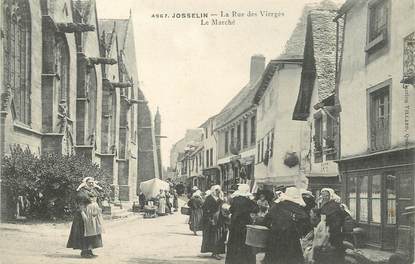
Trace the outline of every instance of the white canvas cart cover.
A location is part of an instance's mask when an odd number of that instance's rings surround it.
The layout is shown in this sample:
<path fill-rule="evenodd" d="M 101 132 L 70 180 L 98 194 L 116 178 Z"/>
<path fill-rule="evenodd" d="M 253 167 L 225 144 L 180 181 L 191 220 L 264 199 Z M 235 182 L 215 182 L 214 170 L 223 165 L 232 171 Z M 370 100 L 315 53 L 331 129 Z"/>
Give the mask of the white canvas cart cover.
<path fill-rule="evenodd" d="M 140 183 L 140 189 L 144 194 L 147 200 L 148 199 L 155 198 L 159 193 L 161 189 L 164 190 L 168 190 L 171 188 L 170 187 L 169 183 L 164 181 L 157 178 L 153 178 L 155 179 L 148 180 Z"/>

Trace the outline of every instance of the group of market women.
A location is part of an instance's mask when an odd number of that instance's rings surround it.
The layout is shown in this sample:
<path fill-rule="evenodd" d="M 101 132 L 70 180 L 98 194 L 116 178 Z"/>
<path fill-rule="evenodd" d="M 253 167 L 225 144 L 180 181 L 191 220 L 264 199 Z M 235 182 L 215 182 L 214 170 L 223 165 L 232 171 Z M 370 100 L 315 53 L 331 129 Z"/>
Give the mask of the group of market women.
<path fill-rule="evenodd" d="M 172 211 L 177 211 L 178 207 L 178 197 L 177 192 L 173 189 L 169 190 L 165 190 L 161 189 L 155 200 L 155 201 L 157 205 L 157 214 L 160 215 L 172 214 L 174 212 Z"/>
<path fill-rule="evenodd" d="M 344 260 L 345 250 L 343 245 L 344 235 L 342 229 L 345 220 L 350 214 L 346 206 L 340 202 L 340 199 L 331 188 L 322 188 L 320 197 L 315 199 L 311 192 L 293 187 L 285 187 L 278 191 L 267 202 L 264 192 L 257 201 L 251 193 L 248 185 L 239 183 L 238 190 L 226 196 L 222 193 L 220 186 L 215 185 L 205 194 L 195 189 L 188 204 L 190 211 L 189 225 L 194 234 L 199 230 L 203 231 L 201 253 L 212 253 L 212 258 L 221 259 L 220 254 L 226 253 L 225 264 L 255 264 L 258 249 L 245 244 L 247 229 L 247 225 L 253 224 L 266 226 L 270 229 L 264 258 L 261 263 L 268 264 L 301 264 L 305 263 L 332 264 L 341 264 Z"/>

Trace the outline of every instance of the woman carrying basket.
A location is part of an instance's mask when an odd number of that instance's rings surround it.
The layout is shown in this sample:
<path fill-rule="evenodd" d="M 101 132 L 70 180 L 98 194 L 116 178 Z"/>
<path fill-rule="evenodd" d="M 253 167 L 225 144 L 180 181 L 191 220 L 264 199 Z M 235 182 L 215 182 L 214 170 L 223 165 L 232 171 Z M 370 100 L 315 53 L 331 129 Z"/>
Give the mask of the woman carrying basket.
<path fill-rule="evenodd" d="M 247 246 L 245 243 L 247 230 L 246 225 L 252 224 L 251 214 L 257 212 L 257 204 L 251 199 L 252 195 L 248 184 L 239 184 L 238 188 L 239 189 L 232 194 L 232 200 L 230 208 L 231 220 L 229 230 L 229 237 L 227 245 L 227 251 L 225 263 L 228 264 L 256 264 L 256 257 L 251 247 Z"/>

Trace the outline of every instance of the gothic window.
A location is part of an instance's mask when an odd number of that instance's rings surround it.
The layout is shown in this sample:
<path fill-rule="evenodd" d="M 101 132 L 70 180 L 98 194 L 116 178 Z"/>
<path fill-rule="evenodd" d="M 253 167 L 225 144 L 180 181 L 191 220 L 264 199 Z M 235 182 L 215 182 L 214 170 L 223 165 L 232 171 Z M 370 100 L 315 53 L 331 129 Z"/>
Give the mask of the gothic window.
<path fill-rule="evenodd" d="M 58 95 L 58 104 L 66 106 L 66 113 L 70 114 L 69 113 L 69 55 L 69 51 L 64 36 L 59 35 L 56 39 L 55 50 L 55 72 L 57 75 L 55 86 L 56 84 L 56 91 Z"/>
<path fill-rule="evenodd" d="M 3 3 L 4 42 L 4 85 L 11 88 L 12 96 L 12 104 L 11 102 L 13 117 L 18 121 L 30 125 L 31 119 L 30 111 L 31 106 L 30 93 L 30 65 L 31 47 L 30 43 L 31 29 L 30 12 L 28 2 L 24 0 L 5 0 Z"/>
<path fill-rule="evenodd" d="M 95 144 L 95 140 L 97 111 L 97 79 L 95 67 L 91 67 L 89 70 L 88 77 L 88 88 L 87 86 L 89 105 L 88 117 L 89 133 L 89 141 L 91 145 Z"/>
<path fill-rule="evenodd" d="M 135 106 L 136 105 L 132 104 L 130 106 L 130 134 L 131 140 L 132 142 L 136 142 L 135 133 Z M 134 87 L 131 87 L 130 91 L 131 91 L 130 99 L 134 99 L 135 98 L 134 91 Z M 132 79 L 131 82 L 133 82 Z"/>

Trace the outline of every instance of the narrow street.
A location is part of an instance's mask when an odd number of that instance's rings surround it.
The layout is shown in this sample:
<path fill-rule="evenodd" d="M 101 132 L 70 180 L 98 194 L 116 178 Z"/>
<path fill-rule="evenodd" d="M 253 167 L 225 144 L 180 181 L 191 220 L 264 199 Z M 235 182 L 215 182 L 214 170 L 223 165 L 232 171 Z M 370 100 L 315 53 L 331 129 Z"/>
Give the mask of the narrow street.
<path fill-rule="evenodd" d="M 1 264 L 46 263 L 116 263 L 169 264 L 214 263 L 224 263 L 224 259 L 220 261 L 211 259 L 209 255 L 199 253 L 202 237 L 200 232 L 198 236 L 194 236 L 189 230 L 186 221 L 186 217 L 177 212 L 173 215 L 151 219 L 144 219 L 140 216 L 135 215 L 128 218 L 107 222 L 103 236 L 104 247 L 93 251 L 99 257 L 92 259 L 82 259 L 79 255 L 80 251 L 65 248 L 70 228 L 70 223 L 53 225 L 49 224 L 18 225 L 14 224 L 0 224 L 0 248 Z"/>

